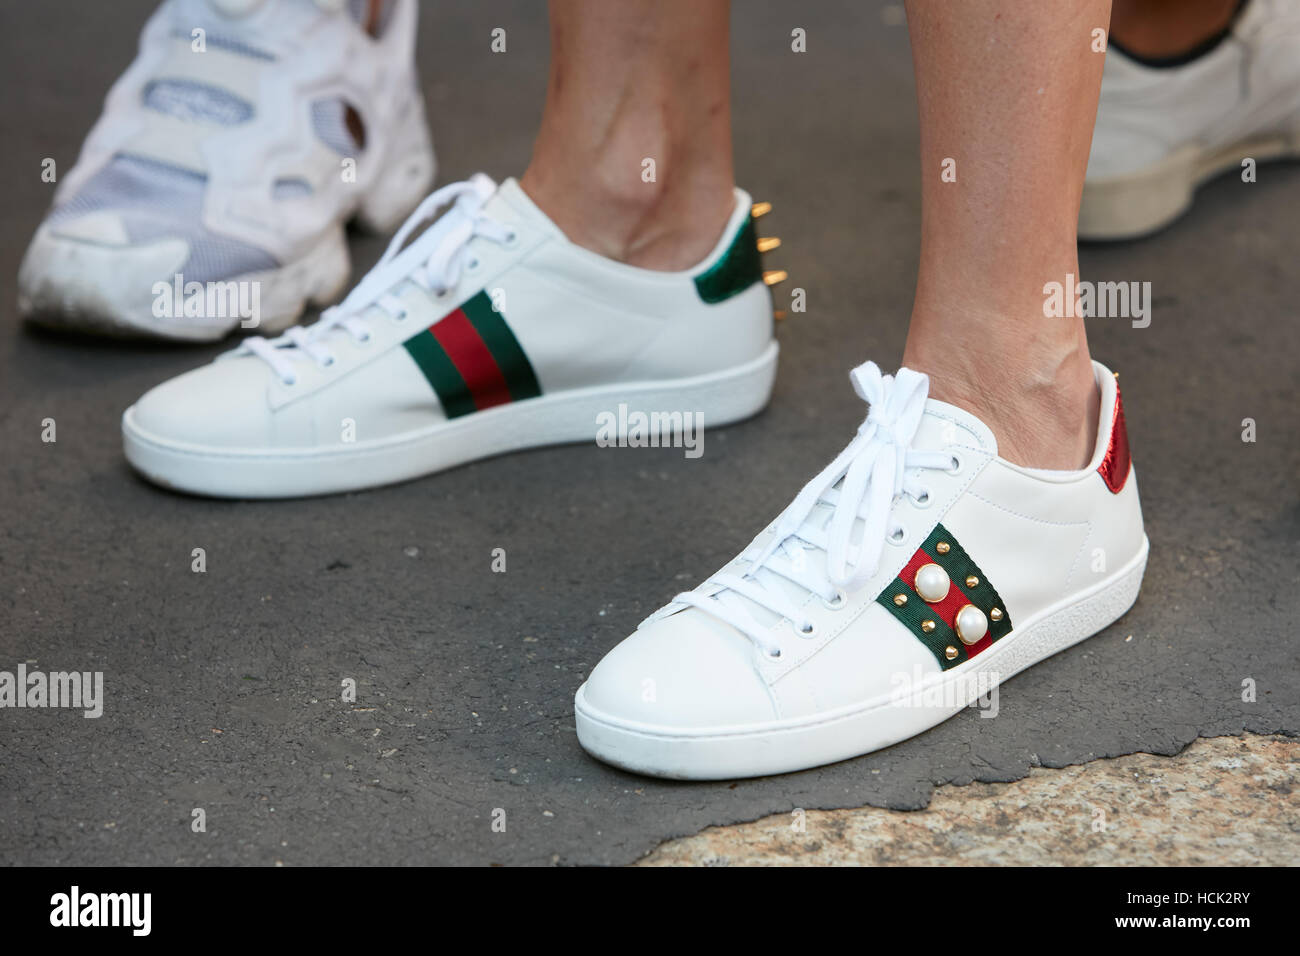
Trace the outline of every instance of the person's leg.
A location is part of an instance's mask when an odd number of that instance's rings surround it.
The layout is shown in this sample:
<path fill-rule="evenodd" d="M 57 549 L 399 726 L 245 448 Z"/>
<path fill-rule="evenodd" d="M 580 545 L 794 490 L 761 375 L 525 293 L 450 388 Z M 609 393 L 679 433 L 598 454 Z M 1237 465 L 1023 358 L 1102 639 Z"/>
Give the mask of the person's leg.
<path fill-rule="evenodd" d="M 532 159 L 521 180 L 522 187 L 573 241 L 605 256 L 647 269 L 678 270 L 695 265 L 713 248 L 734 207 L 729 88 L 728 0 L 550 0 L 552 52 L 546 104 Z M 654 162 L 652 181 L 645 162 L 647 158 Z"/>
<path fill-rule="evenodd" d="M 994 430 L 1002 457 L 1027 466 L 1067 469 L 1082 467 L 1091 456 L 1097 431 L 1098 399 L 1082 318 L 1044 318 L 1044 285 L 1078 273 L 1076 225 L 1104 59 L 1091 48 L 1091 30 L 1107 26 L 1110 0 L 1063 0 L 1028 4 L 1015 0 L 909 0 L 906 5 L 919 104 L 922 181 L 922 235 L 918 283 L 903 364 L 931 375 L 931 395 L 976 413 Z M 948 159 L 956 181 L 942 175 Z"/>

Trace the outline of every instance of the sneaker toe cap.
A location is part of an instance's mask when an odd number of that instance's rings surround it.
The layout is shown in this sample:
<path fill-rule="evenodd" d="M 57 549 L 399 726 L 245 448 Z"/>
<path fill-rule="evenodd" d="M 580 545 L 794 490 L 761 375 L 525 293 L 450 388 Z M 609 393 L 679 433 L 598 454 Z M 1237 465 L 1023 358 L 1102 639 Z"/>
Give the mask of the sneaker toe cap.
<path fill-rule="evenodd" d="M 732 628 L 692 608 L 643 626 L 609 652 L 592 672 L 582 690 L 585 706 L 597 718 L 684 731 L 706 728 L 740 726 L 775 719 L 776 713 L 769 687 L 758 669 L 757 653 L 751 642 Z"/>
<path fill-rule="evenodd" d="M 283 427 L 282 417 L 273 413 L 270 392 L 271 375 L 264 362 L 250 357 L 234 357 L 216 361 L 162 383 L 142 396 L 128 412 L 130 426 L 152 441 L 174 445 L 226 450 L 267 448 L 275 442 L 277 426 Z"/>
<path fill-rule="evenodd" d="M 19 295 L 21 311 L 26 315 L 65 314 L 99 317 L 105 322 L 126 327 L 151 325 L 157 283 L 169 281 L 190 256 L 190 245 L 182 238 L 161 238 L 135 245 L 127 242 L 119 220 L 110 213 L 89 215 L 56 230 L 43 225 L 32 239 L 19 272 Z"/>

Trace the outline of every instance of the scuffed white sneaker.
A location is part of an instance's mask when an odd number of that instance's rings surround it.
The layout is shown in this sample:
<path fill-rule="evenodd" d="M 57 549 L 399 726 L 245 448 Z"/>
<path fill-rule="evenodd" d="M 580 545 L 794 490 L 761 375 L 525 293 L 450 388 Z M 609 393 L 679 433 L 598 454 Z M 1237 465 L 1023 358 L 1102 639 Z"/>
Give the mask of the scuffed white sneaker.
<path fill-rule="evenodd" d="M 1229 168 L 1240 170 L 1243 160 L 1263 161 L 1300 155 L 1300 4 L 1290 0 L 1250 0 L 1224 39 L 1214 49 L 1180 66 L 1148 67 L 1112 48 L 1107 55 L 1078 225 L 1078 236 L 1085 239 L 1123 239 L 1144 235 L 1170 224 L 1190 207 L 1197 186 Z"/>
<path fill-rule="evenodd" d="M 1093 460 L 1077 473 L 1026 469 L 999 458 L 993 433 L 973 414 L 927 397 L 928 377 L 907 369 L 885 377 L 869 362 L 852 372 L 854 387 L 871 409 L 853 441 L 740 556 L 692 592 L 679 595 L 605 656 L 577 692 L 575 704 L 578 741 L 594 756 L 628 770 L 669 778 L 724 779 L 800 770 L 871 752 L 933 727 L 1024 668 L 1101 630 L 1122 615 L 1137 599 L 1148 550 L 1115 377 L 1094 362 L 1102 419 Z"/>
<path fill-rule="evenodd" d="M 151 390 L 122 416 L 126 457 L 146 478 L 192 493 L 232 497 L 283 497 L 346 491 L 402 481 L 493 454 L 545 444 L 596 440 L 614 417 L 633 424 L 636 411 L 668 440 L 682 441 L 687 412 L 694 429 L 723 425 L 757 413 L 770 397 L 777 357 L 770 292 L 764 284 L 748 196 L 737 189 L 733 214 L 709 257 L 683 273 L 650 271 L 614 262 L 572 244 L 512 179 L 499 186 L 483 175 L 435 191 L 398 232 L 378 265 L 343 302 L 310 328 L 295 327 L 279 339 L 252 338 L 224 357 Z M 449 204 L 446 214 L 402 248 L 427 220 Z"/>
<path fill-rule="evenodd" d="M 152 15 L 141 35 L 138 56 L 112 89 L 75 166 L 60 178 L 53 206 L 31 243 L 19 273 L 19 312 L 42 324 L 108 334 L 199 341 L 219 339 L 238 326 L 277 333 L 296 320 L 308 302 L 325 305 L 341 295 L 351 270 L 343 225 L 351 216 L 376 231 L 390 232 L 418 203 L 433 182 L 434 159 L 414 66 L 416 0 L 385 0 L 373 37 L 362 22 L 365 0 L 168 0 Z"/>

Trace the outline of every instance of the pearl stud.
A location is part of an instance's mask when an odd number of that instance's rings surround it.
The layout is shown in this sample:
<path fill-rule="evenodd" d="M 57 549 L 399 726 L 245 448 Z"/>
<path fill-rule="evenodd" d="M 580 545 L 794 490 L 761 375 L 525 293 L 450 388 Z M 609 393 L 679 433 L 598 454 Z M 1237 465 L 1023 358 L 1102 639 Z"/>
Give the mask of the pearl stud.
<path fill-rule="evenodd" d="M 956 632 L 963 643 L 972 645 L 980 641 L 988 631 L 988 623 L 983 611 L 971 604 L 966 604 L 958 611 L 954 622 Z"/>
<path fill-rule="evenodd" d="M 914 585 L 917 592 L 924 600 L 930 603 L 940 602 L 947 596 L 951 583 L 947 572 L 937 564 L 927 563 L 918 569 L 914 578 Z"/>

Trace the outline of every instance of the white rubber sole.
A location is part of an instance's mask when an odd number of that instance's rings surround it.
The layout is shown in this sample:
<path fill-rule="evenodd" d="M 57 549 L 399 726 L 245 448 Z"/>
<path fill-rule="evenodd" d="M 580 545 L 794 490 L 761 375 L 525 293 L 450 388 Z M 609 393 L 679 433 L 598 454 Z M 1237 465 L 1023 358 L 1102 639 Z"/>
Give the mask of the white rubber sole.
<path fill-rule="evenodd" d="M 1190 209 L 1197 187 L 1229 169 L 1239 169 L 1243 159 L 1249 157 L 1260 163 L 1272 160 L 1300 157 L 1300 131 L 1242 140 L 1224 147 L 1208 150 L 1195 145 L 1184 147 L 1153 166 L 1122 176 L 1085 181 L 1078 224 L 1078 238 L 1088 240 L 1120 240 L 1142 237 L 1166 227 Z"/>
<path fill-rule="evenodd" d="M 45 327 L 123 338 L 148 338 L 187 342 L 216 342 L 239 328 L 250 334 L 277 335 L 295 323 L 309 305 L 324 307 L 340 300 L 350 277 L 351 267 L 344 226 L 349 219 L 372 233 L 388 234 L 427 196 L 436 174 L 436 160 L 424 120 L 423 106 L 417 100 L 389 149 L 392 157 L 355 207 L 324 232 L 314 246 L 301 257 L 273 270 L 239 275 L 209 285 L 243 284 L 258 291 L 260 313 L 255 325 L 236 315 L 191 316 L 154 316 L 153 281 L 143 280 L 123 257 L 135 257 L 143 250 L 53 235 L 42 225 L 20 266 L 18 312 L 31 323 Z M 159 281 L 171 282 L 172 276 L 159 276 Z"/>
<path fill-rule="evenodd" d="M 751 726 L 704 728 L 691 732 L 618 720 L 588 705 L 582 685 L 574 698 L 578 740 L 589 753 L 605 762 L 640 774 L 675 779 L 710 780 L 752 777 L 802 770 L 870 753 L 922 733 L 961 711 L 992 688 L 1030 666 L 1101 631 L 1123 615 L 1136 602 L 1146 565 L 1148 546 L 1145 536 L 1139 553 L 1106 580 L 1036 615 L 974 659 L 925 681 L 906 696 L 889 695 L 833 712 Z"/>
<path fill-rule="evenodd" d="M 641 411 L 693 411 L 701 414 L 704 430 L 751 417 L 767 404 L 775 377 L 778 347 L 774 340 L 760 356 L 741 366 L 701 376 L 664 381 L 616 384 L 569 390 L 487 409 L 385 440 L 296 449 L 228 449 L 173 442 L 148 433 L 135 422 L 133 405 L 122 417 L 125 457 L 143 476 L 160 485 L 187 493 L 226 498 L 285 498 L 347 492 L 405 481 L 502 453 L 551 444 L 595 441 L 601 413 L 615 413 L 620 401 Z"/>

